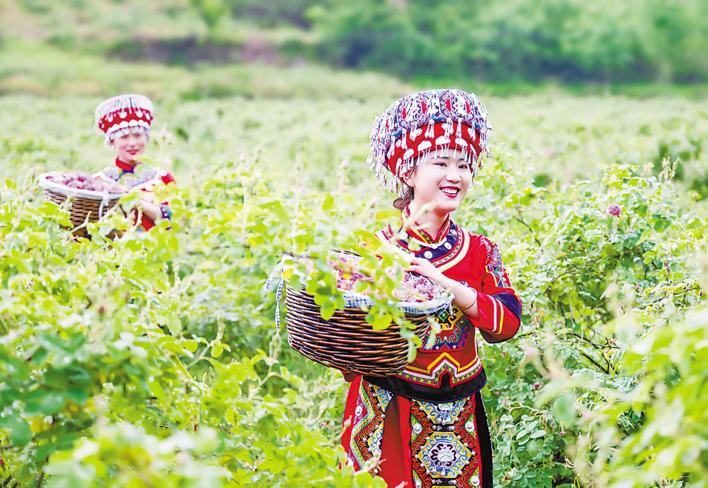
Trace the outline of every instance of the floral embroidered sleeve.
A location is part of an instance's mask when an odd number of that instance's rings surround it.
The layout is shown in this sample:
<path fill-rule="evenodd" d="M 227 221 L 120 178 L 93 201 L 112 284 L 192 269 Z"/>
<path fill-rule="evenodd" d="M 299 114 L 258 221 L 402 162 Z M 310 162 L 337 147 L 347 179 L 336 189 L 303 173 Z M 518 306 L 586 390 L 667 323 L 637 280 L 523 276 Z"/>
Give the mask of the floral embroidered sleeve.
<path fill-rule="evenodd" d="M 486 251 L 486 262 L 477 303 L 479 316 L 471 322 L 478 328 L 487 342 L 501 342 L 512 338 L 517 332 L 520 326 L 522 307 L 521 302 L 511 285 L 506 271 L 502 263 L 501 255 L 496 245 L 484 236 L 481 241 Z"/>

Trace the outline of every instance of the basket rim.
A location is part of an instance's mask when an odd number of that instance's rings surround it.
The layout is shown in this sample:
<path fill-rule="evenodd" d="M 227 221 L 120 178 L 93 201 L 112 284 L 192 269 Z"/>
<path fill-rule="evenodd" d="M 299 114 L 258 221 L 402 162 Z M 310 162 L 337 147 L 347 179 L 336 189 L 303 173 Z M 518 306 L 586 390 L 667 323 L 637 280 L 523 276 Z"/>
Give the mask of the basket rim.
<path fill-rule="evenodd" d="M 400 301 L 396 303 L 397 307 L 407 314 L 416 316 L 423 315 L 434 315 L 452 305 L 453 296 L 447 291 L 445 297 L 421 302 L 410 302 Z M 345 308 L 361 310 L 361 307 L 372 307 L 375 301 L 369 296 L 354 292 L 342 290 L 338 290 L 344 294 Z M 294 288 L 286 283 L 286 290 L 311 297 L 313 296 L 306 292 L 304 286 L 300 289 Z"/>
<path fill-rule="evenodd" d="M 117 200 L 126 194 L 128 192 L 114 193 L 102 192 L 89 190 L 75 189 L 49 180 L 49 176 L 60 175 L 64 173 L 57 171 L 45 172 L 39 176 L 39 183 L 40 187 L 46 190 L 53 191 L 64 195 L 94 200 L 104 201 L 105 200 Z"/>

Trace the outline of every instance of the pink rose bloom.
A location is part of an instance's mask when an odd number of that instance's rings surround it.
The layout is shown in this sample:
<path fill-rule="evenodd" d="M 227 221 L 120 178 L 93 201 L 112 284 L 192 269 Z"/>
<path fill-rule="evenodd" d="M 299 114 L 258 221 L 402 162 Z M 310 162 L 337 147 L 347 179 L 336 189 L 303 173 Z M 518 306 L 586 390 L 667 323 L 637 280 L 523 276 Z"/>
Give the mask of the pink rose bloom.
<path fill-rule="evenodd" d="M 610 215 L 618 217 L 620 216 L 622 211 L 622 207 L 620 205 L 616 204 L 612 203 L 614 204 L 609 205 L 607 209 L 607 213 Z"/>

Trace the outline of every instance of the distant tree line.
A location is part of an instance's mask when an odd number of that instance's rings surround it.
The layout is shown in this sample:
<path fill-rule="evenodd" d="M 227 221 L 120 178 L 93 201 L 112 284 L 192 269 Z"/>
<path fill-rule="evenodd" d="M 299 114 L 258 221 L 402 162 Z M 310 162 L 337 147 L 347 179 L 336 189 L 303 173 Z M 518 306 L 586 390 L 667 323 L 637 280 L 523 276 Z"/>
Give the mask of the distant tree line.
<path fill-rule="evenodd" d="M 249 19 L 266 26 L 289 24 L 312 31 L 316 36 L 314 45 L 304 43 L 300 48 L 316 58 L 343 67 L 384 70 L 401 76 L 468 77 L 491 81 L 539 81 L 550 77 L 566 82 L 705 82 L 708 76 L 708 3 L 704 0 L 626 0 L 619 2 L 604 0 L 382 0 L 270 0 L 266 3 L 256 0 L 191 0 L 195 6 L 221 4 L 235 17 Z"/>

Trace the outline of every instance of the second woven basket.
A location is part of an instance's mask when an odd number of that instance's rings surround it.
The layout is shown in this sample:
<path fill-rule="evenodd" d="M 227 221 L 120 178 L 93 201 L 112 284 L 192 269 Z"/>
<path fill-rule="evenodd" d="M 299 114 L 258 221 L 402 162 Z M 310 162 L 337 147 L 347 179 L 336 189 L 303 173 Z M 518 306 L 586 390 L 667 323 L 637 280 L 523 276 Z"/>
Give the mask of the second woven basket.
<path fill-rule="evenodd" d="M 86 190 L 75 189 L 55 182 L 51 180 L 51 176 L 58 173 L 46 173 L 40 176 L 39 182 L 40 186 L 43 190 L 45 198 L 54 203 L 61 206 L 69 199 L 71 199 L 68 208 L 71 223 L 75 228 L 81 226 L 85 221 L 92 222 L 97 222 L 102 218 L 116 205 L 122 194 L 115 194 Z"/>

